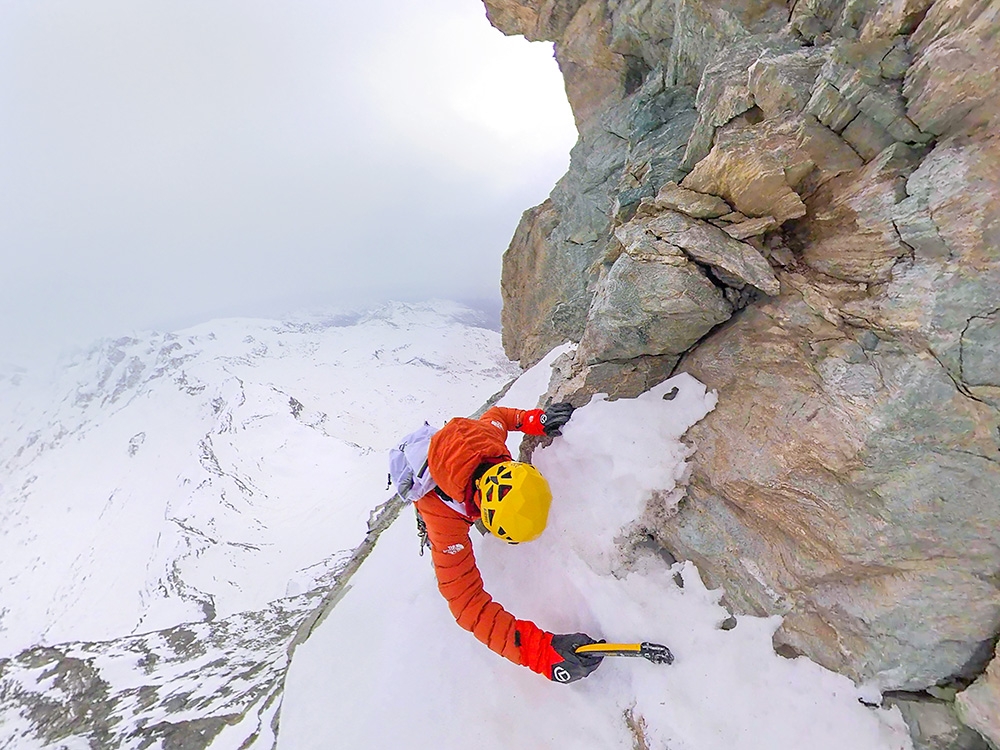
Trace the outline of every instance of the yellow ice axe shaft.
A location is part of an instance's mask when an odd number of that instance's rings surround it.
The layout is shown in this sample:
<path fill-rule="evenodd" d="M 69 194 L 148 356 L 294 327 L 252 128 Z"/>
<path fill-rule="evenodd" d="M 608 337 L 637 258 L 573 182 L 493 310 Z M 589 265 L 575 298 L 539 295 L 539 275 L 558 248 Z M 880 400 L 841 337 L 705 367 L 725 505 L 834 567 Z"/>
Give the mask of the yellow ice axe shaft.
<path fill-rule="evenodd" d="M 576 649 L 576 653 L 586 654 L 591 653 L 606 655 L 618 654 L 619 655 L 633 655 L 638 656 L 642 646 L 641 643 L 622 644 L 612 643 L 595 643 L 581 646 Z"/>
<path fill-rule="evenodd" d="M 611 643 L 596 643 L 580 646 L 575 649 L 576 654 L 587 654 L 603 656 L 624 656 L 643 657 L 654 663 L 669 664 L 675 659 L 669 649 L 664 645 L 647 642 L 629 644 Z"/>

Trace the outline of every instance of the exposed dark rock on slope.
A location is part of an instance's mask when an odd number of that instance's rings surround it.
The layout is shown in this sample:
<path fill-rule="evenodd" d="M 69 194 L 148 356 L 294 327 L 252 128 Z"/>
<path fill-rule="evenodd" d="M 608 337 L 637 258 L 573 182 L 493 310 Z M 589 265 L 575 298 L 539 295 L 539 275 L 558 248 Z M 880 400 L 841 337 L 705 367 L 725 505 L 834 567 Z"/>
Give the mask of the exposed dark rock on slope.
<path fill-rule="evenodd" d="M 509 355 L 528 365 L 565 340 L 580 342 L 575 357 L 560 362 L 551 395 L 581 400 L 601 389 L 625 396 L 647 388 L 676 365 L 719 391 L 720 406 L 690 432 L 697 447 L 688 497 L 669 520 L 649 509 L 648 530 L 672 553 L 695 561 L 738 611 L 785 616 L 776 643 L 854 678 L 922 695 L 907 708 L 912 727 L 935 711 L 955 717 L 954 704 L 920 692 L 938 686 L 963 688 L 981 674 L 975 687 L 958 696 L 958 714 L 996 744 L 1000 700 L 995 666 L 984 674 L 1000 632 L 1000 125 L 1000 5 L 984 0 L 801 0 L 797 2 L 662 0 L 484 0 L 490 19 L 502 32 L 553 41 L 580 134 L 568 172 L 545 203 L 525 213 L 503 263 L 504 343 Z"/>

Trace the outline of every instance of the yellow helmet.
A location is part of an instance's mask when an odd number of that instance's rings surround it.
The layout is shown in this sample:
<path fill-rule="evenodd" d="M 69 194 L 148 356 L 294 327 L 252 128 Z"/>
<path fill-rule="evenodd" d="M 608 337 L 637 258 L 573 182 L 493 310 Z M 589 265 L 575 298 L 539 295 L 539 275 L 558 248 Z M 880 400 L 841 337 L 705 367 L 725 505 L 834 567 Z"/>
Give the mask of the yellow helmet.
<path fill-rule="evenodd" d="M 552 497 L 548 482 L 532 464 L 512 461 L 506 461 L 490 467 L 477 482 L 481 500 L 481 512 L 484 525 L 496 536 L 510 543 L 528 542 L 536 539 L 545 529 Z"/>

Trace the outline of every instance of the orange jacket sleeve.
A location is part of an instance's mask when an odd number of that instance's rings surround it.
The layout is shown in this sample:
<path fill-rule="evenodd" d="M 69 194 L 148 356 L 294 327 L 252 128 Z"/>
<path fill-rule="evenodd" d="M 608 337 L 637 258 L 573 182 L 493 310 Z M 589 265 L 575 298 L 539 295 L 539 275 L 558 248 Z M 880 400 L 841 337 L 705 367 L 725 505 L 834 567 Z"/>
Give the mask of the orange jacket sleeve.
<path fill-rule="evenodd" d="M 519 431 L 533 435 L 544 435 L 544 429 L 540 419 L 543 413 L 542 409 L 524 410 L 505 407 L 495 406 L 487 410 L 479 419 L 489 422 L 506 431 Z"/>
<path fill-rule="evenodd" d="M 469 531 L 471 524 L 445 505 L 437 496 L 432 493 L 417 501 L 417 509 L 426 524 L 432 559 L 439 588 L 458 624 L 495 652 L 515 663 L 540 671 L 522 652 L 522 645 L 530 650 L 547 641 L 549 635 L 529 621 L 518 620 L 493 599 L 484 589 L 482 578 L 475 561 Z"/>

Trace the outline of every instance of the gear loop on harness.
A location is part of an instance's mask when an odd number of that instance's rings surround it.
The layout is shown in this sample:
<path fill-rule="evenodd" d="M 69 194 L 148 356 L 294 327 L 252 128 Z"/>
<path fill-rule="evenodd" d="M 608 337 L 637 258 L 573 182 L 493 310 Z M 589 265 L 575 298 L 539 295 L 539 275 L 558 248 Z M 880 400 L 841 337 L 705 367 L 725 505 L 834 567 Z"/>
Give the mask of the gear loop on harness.
<path fill-rule="evenodd" d="M 423 556 L 425 548 L 430 550 L 431 546 L 429 539 L 426 524 L 419 511 L 418 511 L 414 505 L 416 520 L 418 540 L 420 544 L 419 551 L 420 556 Z"/>

